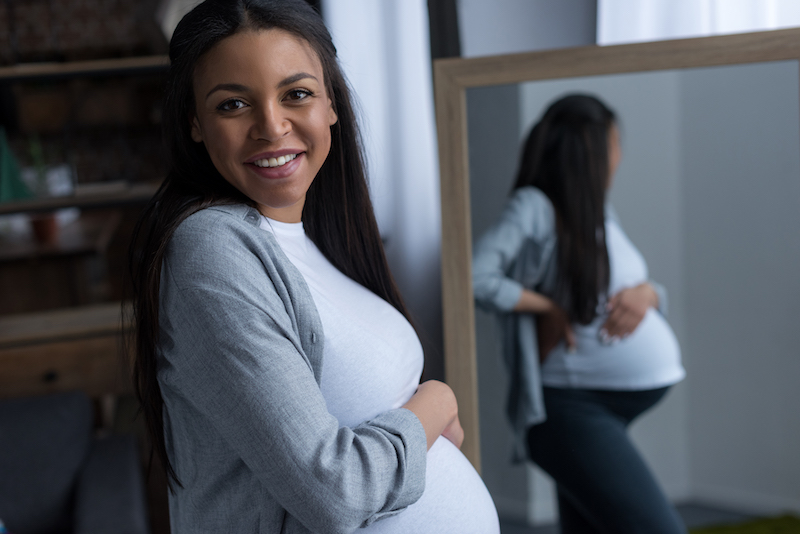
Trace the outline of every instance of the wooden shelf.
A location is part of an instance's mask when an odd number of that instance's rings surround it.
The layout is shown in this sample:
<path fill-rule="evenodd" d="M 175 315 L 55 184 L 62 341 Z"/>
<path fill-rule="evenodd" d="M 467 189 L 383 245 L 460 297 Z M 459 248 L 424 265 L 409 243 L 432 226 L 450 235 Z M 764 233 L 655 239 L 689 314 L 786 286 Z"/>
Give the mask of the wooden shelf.
<path fill-rule="evenodd" d="M 127 304 L 124 308 L 121 302 L 108 303 L 74 308 L 67 308 L 43 312 L 0 316 L 0 350 L 24 345 L 84 338 L 102 335 L 115 334 L 130 328 L 131 310 Z"/>
<path fill-rule="evenodd" d="M 93 60 L 86 61 L 33 63 L 21 64 L 5 67 L 0 67 L 0 81 L 12 81 L 28 79 L 55 78 L 63 77 L 141 73 L 149 71 L 157 72 L 166 70 L 169 65 L 168 56 L 164 55 L 151 56 Z"/>
<path fill-rule="evenodd" d="M 145 183 L 122 186 L 107 190 L 98 189 L 94 192 L 79 193 L 74 195 L 0 203 L 0 215 L 19 213 L 28 213 L 47 212 L 70 207 L 85 208 L 98 208 L 145 202 L 153 196 L 160 184 Z"/>
<path fill-rule="evenodd" d="M 40 243 L 31 235 L 22 235 L 0 236 L 0 263 L 36 259 L 98 255 L 105 253 L 121 221 L 121 213 L 117 210 L 107 210 L 81 214 L 76 220 L 58 228 L 57 239 L 52 243 L 44 244 Z"/>

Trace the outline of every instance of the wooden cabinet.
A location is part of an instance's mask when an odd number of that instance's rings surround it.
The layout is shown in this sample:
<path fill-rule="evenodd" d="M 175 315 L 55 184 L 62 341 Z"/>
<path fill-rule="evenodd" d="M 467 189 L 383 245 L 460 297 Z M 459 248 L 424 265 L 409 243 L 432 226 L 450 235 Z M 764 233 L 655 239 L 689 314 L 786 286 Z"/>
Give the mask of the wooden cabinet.
<path fill-rule="evenodd" d="M 123 360 L 120 350 L 123 335 L 130 330 L 130 323 L 125 319 L 119 302 L 73 309 L 0 317 L 0 397 L 32 395 L 79 389 L 96 398 L 130 392 L 131 386 L 122 365 Z"/>

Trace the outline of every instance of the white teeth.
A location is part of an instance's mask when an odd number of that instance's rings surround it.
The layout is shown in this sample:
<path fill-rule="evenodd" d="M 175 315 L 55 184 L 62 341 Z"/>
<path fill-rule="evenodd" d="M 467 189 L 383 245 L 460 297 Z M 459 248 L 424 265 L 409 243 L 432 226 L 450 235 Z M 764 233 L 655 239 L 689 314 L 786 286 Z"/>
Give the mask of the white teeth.
<path fill-rule="evenodd" d="M 264 168 L 265 167 L 276 167 L 281 166 L 296 158 L 298 154 L 289 154 L 289 155 L 277 157 L 278 158 L 268 158 L 257 160 L 253 162 L 256 166 Z"/>

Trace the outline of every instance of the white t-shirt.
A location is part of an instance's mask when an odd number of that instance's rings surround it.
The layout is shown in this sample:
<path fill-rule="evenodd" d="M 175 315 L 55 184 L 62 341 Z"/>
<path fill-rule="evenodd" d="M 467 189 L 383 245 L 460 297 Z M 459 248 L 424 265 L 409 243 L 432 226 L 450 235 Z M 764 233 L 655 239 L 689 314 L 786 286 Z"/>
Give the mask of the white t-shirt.
<path fill-rule="evenodd" d="M 260 227 L 274 234 L 282 250 L 304 277 L 318 311 L 325 335 L 324 344 L 321 390 L 329 411 L 337 418 L 341 426 L 355 426 L 383 412 L 403 406 L 416 391 L 423 367 L 423 351 L 415 331 L 402 314 L 384 300 L 343 274 L 331 264 L 305 234 L 302 223 L 283 223 L 264 217 Z M 375 533 L 499 534 L 499 525 L 495 506 L 482 480 L 464 455 L 446 438 L 440 437 L 428 451 L 425 490 L 422 498 L 399 514 L 376 522 L 358 532 Z"/>
<path fill-rule="evenodd" d="M 684 378 L 685 372 L 681 364 L 681 355 L 679 345 L 670 326 L 659 312 L 651 308 L 636 329 L 626 338 L 611 344 L 600 341 L 599 332 L 607 317 L 604 313 L 587 326 L 573 325 L 578 349 L 573 353 L 567 352 L 564 343 L 560 344 L 549 353 L 542 367 L 542 384 L 550 387 L 619 390 L 646 390 L 672 385 Z M 645 260 L 617 223 L 608 219 L 605 224 L 610 270 L 609 295 L 613 295 L 625 288 L 633 287 L 648 280 L 648 272 Z"/>

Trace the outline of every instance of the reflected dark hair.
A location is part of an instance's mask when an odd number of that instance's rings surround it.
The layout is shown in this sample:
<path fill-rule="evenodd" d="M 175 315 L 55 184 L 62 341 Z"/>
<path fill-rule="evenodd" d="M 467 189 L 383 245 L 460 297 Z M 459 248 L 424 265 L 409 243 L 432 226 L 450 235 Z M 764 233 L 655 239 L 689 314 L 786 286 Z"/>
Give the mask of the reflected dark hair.
<path fill-rule="evenodd" d="M 170 484 L 180 482 L 167 455 L 163 430 L 163 400 L 157 380 L 157 357 L 159 349 L 159 296 L 161 265 L 169 240 L 180 223 L 191 214 L 210 205 L 226 203 L 254 203 L 225 180 L 214 166 L 204 145 L 191 140 L 190 118 L 194 113 L 193 74 L 198 61 L 218 42 L 241 31 L 282 29 L 306 41 L 316 53 L 322 65 L 325 86 L 338 119 L 331 129 L 331 147 L 328 157 L 308 190 L 302 216 L 306 233 L 333 265 L 345 274 L 383 298 L 408 318 L 408 313 L 388 268 L 368 192 L 362 148 L 348 86 L 338 64 L 334 45 L 321 17 L 305 0 L 206 0 L 183 17 L 174 32 L 169 46 L 170 66 L 163 105 L 163 132 L 169 167 L 168 175 L 138 221 L 130 248 L 129 268 L 133 291 L 133 313 L 135 332 L 127 351 L 132 361 L 134 385 L 155 452 L 166 470 Z"/>
<path fill-rule="evenodd" d="M 514 189 L 526 186 L 533 186 L 541 190 L 552 202 L 556 215 L 558 276 L 554 299 L 564 309 L 571 321 L 588 325 L 597 315 L 597 310 L 601 297 L 606 295 L 609 282 L 609 264 L 605 235 L 605 206 L 606 190 L 609 183 L 609 131 L 616 121 L 615 114 L 596 97 L 573 93 L 551 104 L 537 124 L 532 129 L 524 145 L 518 174 Z"/>

